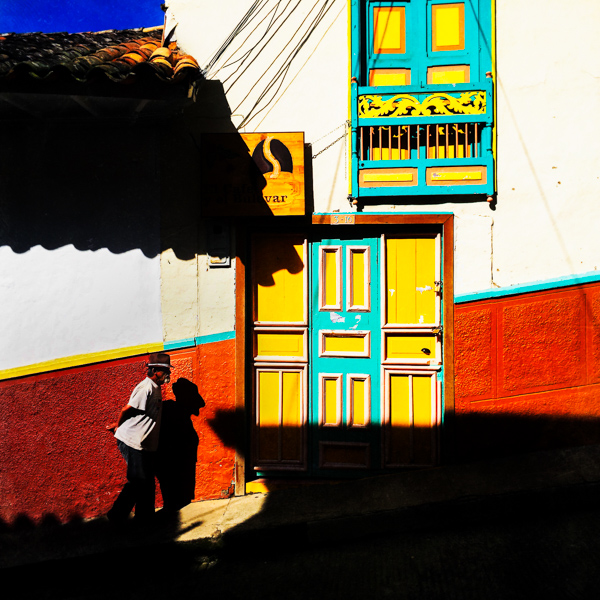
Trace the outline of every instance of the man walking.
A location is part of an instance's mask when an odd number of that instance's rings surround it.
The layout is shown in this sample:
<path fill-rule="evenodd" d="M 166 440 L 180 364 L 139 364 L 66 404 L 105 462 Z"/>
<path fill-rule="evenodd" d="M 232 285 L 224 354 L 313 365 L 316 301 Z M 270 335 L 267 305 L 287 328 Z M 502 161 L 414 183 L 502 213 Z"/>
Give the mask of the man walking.
<path fill-rule="evenodd" d="M 107 516 L 110 521 L 117 524 L 126 522 L 135 505 L 135 520 L 139 523 L 148 521 L 154 516 L 155 506 L 155 488 L 156 454 L 158 446 L 162 409 L 161 386 L 169 381 L 171 369 L 170 356 L 164 353 L 153 353 L 149 355 L 147 377 L 135 387 L 127 405 L 122 409 L 117 423 L 106 426 L 108 430 L 114 432 L 119 450 L 127 464 L 127 481 Z"/>

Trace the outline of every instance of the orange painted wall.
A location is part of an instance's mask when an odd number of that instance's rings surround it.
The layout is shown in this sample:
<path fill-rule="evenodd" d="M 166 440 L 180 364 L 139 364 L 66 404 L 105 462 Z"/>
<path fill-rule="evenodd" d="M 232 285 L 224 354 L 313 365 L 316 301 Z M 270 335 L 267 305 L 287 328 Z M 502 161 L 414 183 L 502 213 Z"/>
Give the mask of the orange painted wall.
<path fill-rule="evenodd" d="M 455 306 L 455 439 L 458 459 L 468 459 L 555 447 L 600 443 L 600 334 L 600 282 L 585 285 L 460 304 Z"/>
<path fill-rule="evenodd" d="M 0 523 L 11 524 L 18 520 L 38 523 L 46 519 L 64 522 L 75 518 L 100 516 L 109 509 L 125 480 L 125 466 L 112 435 L 105 430 L 105 425 L 115 421 L 135 385 L 145 377 L 145 357 L 131 358 L 0 382 L 0 421 L 3 425 L 3 434 L 0 438 Z M 195 500 L 224 497 L 232 493 L 235 451 L 223 441 L 231 423 L 220 424 L 219 434 L 215 432 L 215 420 L 219 414 L 233 414 L 235 385 L 234 368 L 235 340 L 229 340 L 204 345 L 188 350 L 170 352 L 174 368 L 172 382 L 183 377 L 197 385 L 205 404 L 191 419 L 191 439 L 196 434 L 198 441 L 195 484 Z M 163 388 L 163 399 L 167 402 L 173 399 L 172 386 Z"/>

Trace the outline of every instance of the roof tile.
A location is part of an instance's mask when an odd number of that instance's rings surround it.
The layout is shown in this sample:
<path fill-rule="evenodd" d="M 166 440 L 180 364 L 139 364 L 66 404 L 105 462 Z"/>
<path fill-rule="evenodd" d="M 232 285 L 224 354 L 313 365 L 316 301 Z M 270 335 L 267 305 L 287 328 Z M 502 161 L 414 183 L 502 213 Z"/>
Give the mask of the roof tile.
<path fill-rule="evenodd" d="M 3 34 L 0 38 L 0 91 L 7 91 L 20 85 L 37 86 L 59 82 L 75 84 L 92 83 L 102 79 L 113 84 L 129 84 L 151 78 L 152 82 L 166 85 L 192 81 L 200 77 L 199 65 L 194 58 L 181 52 L 174 43 L 165 48 L 161 46 L 162 28 L 150 30 L 129 30 L 74 34 L 62 33 Z"/>

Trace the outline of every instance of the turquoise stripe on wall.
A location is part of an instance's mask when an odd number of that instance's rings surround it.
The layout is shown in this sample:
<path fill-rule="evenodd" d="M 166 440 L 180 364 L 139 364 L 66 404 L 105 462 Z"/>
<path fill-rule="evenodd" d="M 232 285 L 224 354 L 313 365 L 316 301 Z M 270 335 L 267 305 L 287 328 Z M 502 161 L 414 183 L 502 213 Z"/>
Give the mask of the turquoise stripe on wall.
<path fill-rule="evenodd" d="M 164 350 L 171 350 L 182 349 L 195 346 L 195 338 L 188 338 L 186 339 L 178 340 L 164 343 Z"/>
<path fill-rule="evenodd" d="M 197 345 L 205 344 L 234 339 L 236 338 L 235 331 L 227 332 L 196 337 L 195 340 Z"/>
<path fill-rule="evenodd" d="M 189 338 L 167 342 L 164 343 L 164 347 L 165 351 L 183 349 L 200 345 L 235 339 L 235 331 L 221 333 L 202 336 L 200 336 L 193 338 Z"/>
<path fill-rule="evenodd" d="M 565 287 L 581 285 L 588 283 L 600 282 L 600 272 L 596 271 L 592 271 L 584 274 L 573 276 L 568 276 L 526 284 L 511 286 L 504 288 L 491 289 L 469 294 L 455 295 L 455 304 L 470 302 L 535 292 Z"/>

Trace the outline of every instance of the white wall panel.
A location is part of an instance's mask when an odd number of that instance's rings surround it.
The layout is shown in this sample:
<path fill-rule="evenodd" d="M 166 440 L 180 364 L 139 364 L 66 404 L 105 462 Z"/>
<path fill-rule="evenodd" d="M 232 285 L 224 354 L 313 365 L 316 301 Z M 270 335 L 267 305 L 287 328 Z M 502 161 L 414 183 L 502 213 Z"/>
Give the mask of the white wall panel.
<path fill-rule="evenodd" d="M 95 251 L 80 251 L 69 245 L 51 251 L 37 246 L 22 254 L 15 253 L 7 246 L 0 247 L 0 305 L 4 314 L 0 324 L 0 369 L 7 369 L 70 356 L 97 352 L 162 341 L 160 278 L 160 257 L 148 258 L 138 249 L 115 255 L 105 248 Z"/>

